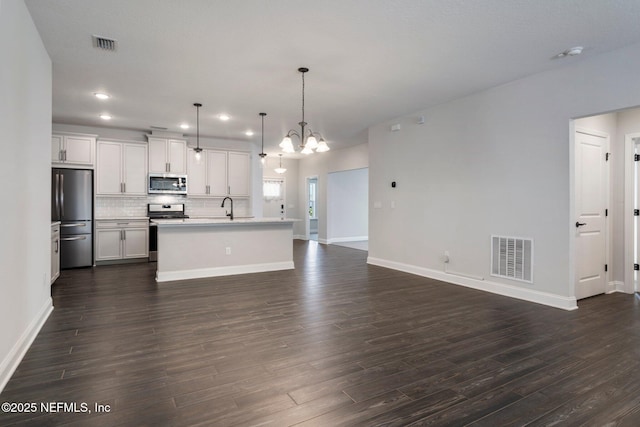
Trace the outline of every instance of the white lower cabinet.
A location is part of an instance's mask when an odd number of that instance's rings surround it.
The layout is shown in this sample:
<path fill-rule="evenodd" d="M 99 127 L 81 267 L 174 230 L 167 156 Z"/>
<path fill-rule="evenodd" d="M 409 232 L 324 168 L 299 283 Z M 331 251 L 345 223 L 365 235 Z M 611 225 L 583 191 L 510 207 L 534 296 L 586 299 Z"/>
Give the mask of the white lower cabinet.
<path fill-rule="evenodd" d="M 51 226 L 51 285 L 59 277 L 60 273 L 60 225 L 56 224 Z"/>
<path fill-rule="evenodd" d="M 148 220 L 96 220 L 96 261 L 107 261 L 122 260 L 148 257 Z"/>

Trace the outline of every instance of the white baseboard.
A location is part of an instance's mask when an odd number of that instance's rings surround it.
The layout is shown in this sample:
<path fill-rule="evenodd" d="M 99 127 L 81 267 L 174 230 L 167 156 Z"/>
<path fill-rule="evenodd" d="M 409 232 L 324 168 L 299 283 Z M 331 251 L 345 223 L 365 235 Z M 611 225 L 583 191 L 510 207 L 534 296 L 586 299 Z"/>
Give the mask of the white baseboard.
<path fill-rule="evenodd" d="M 285 262 L 267 263 L 236 266 L 229 266 L 208 268 L 187 270 L 161 272 L 157 272 L 156 277 L 157 282 L 191 279 L 232 275 L 283 270 L 295 269 L 293 261 L 287 261 Z"/>
<path fill-rule="evenodd" d="M 619 292 L 620 293 L 626 293 L 631 294 L 635 292 L 631 289 L 626 289 L 624 282 L 620 281 L 612 281 L 607 284 L 607 288 L 606 292 L 607 294 Z"/>
<path fill-rule="evenodd" d="M 347 242 L 358 241 L 366 241 L 368 240 L 368 236 L 355 236 L 351 237 L 345 237 L 333 238 L 327 239 L 328 244 Z"/>
<path fill-rule="evenodd" d="M 578 308 L 575 297 L 567 297 L 510 285 L 506 284 L 477 279 L 469 276 L 465 276 L 458 274 L 448 274 L 442 271 L 434 270 L 407 264 L 372 257 L 368 257 L 367 262 L 369 264 L 380 266 L 438 280 L 449 283 L 463 286 L 488 292 L 549 306 L 566 310 L 574 310 Z"/>
<path fill-rule="evenodd" d="M 309 239 L 304 235 L 294 235 L 293 238 L 296 239 L 301 240 L 305 240 L 305 241 Z"/>
<path fill-rule="evenodd" d="M 46 321 L 53 310 L 52 300 L 49 296 L 35 317 L 4 359 L 0 365 L 0 393 L 2 391 L 19 365 L 28 350 Z"/>

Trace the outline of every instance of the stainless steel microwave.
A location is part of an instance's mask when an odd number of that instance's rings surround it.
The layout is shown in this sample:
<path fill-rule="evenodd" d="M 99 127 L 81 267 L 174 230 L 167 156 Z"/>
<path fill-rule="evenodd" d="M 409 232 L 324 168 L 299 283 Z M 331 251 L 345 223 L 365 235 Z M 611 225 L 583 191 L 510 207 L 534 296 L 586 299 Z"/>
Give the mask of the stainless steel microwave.
<path fill-rule="evenodd" d="M 170 194 L 187 195 L 187 175 L 167 174 L 149 174 L 148 183 L 148 194 Z"/>

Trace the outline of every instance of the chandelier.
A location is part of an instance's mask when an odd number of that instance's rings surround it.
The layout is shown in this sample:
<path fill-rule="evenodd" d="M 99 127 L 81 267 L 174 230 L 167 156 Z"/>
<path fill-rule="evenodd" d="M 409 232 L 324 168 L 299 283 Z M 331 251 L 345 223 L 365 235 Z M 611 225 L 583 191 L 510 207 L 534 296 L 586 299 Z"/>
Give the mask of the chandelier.
<path fill-rule="evenodd" d="M 314 150 L 317 152 L 325 152 L 330 150 L 326 142 L 318 132 L 314 132 L 309 128 L 307 128 L 308 123 L 305 122 L 305 73 L 309 71 L 307 67 L 302 67 L 297 70 L 302 74 L 302 119 L 298 124 L 301 129 L 299 133 L 296 130 L 292 129 L 288 132 L 279 145 L 285 153 L 294 153 L 295 151 L 291 137 L 295 135 L 300 139 L 300 148 L 302 154 L 311 154 Z"/>

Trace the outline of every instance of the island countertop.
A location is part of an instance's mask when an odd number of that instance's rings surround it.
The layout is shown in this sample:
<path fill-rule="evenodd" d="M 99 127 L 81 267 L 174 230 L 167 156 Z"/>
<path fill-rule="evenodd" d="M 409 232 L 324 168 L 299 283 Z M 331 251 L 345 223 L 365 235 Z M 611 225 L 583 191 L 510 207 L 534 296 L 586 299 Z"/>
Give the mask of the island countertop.
<path fill-rule="evenodd" d="M 150 221 L 160 227 L 169 226 L 185 227 L 183 226 L 218 226 L 241 225 L 279 224 L 290 224 L 300 220 L 288 218 L 279 218 L 276 217 L 272 218 L 234 218 L 234 220 L 218 218 L 199 218 L 175 219 L 154 219 Z"/>

